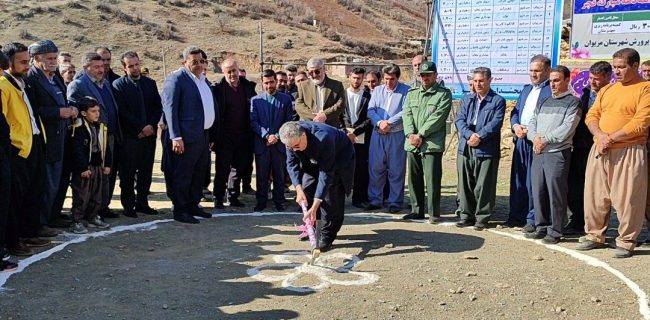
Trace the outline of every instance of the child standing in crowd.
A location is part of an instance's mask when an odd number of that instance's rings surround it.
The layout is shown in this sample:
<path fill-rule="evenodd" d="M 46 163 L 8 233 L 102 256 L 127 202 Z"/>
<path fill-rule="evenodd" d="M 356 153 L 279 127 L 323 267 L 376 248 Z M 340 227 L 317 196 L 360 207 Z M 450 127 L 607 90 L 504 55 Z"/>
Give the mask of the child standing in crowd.
<path fill-rule="evenodd" d="M 110 228 L 110 225 L 102 221 L 98 215 L 102 201 L 103 188 L 108 187 L 108 181 L 111 170 L 111 151 L 108 144 L 106 126 L 99 122 L 100 109 L 98 101 L 91 97 L 85 97 L 80 100 L 78 107 L 83 118 L 78 120 L 74 127 L 72 135 L 73 169 L 72 187 L 73 193 L 73 200 L 72 211 L 73 221 L 72 232 L 80 234 L 89 232 L 81 220 L 85 218 L 89 225 L 102 229 Z"/>

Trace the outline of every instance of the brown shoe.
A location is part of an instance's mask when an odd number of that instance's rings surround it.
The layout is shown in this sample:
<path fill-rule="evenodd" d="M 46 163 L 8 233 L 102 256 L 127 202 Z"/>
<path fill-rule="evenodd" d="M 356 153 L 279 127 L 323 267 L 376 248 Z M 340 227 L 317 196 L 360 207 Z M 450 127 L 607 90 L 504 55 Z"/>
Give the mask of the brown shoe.
<path fill-rule="evenodd" d="M 51 244 L 51 241 L 35 237 L 31 238 L 23 238 L 22 240 L 24 244 L 25 245 L 29 247 L 42 247 L 47 246 Z"/>
<path fill-rule="evenodd" d="M 56 237 L 59 233 L 60 232 L 48 226 L 41 226 L 38 231 L 37 234 L 38 237 Z"/>
<path fill-rule="evenodd" d="M 8 253 L 13 256 L 25 256 L 25 257 L 33 255 L 34 253 L 31 249 L 21 242 L 16 246 L 14 247 L 8 247 L 7 250 Z"/>

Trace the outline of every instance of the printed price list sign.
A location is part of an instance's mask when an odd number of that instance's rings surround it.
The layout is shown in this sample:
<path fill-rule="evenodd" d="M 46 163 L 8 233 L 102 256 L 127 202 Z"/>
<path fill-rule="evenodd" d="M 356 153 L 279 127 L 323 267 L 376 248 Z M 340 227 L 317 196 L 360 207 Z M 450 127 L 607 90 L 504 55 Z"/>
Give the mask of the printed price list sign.
<path fill-rule="evenodd" d="M 524 84 L 529 83 L 529 62 L 531 57 L 537 54 L 543 54 L 552 59 L 554 66 L 559 58 L 559 49 L 561 25 L 561 0 L 438 0 L 436 8 L 436 21 L 434 26 L 432 46 L 433 58 L 438 68 L 439 76 L 458 98 L 469 91 L 467 76 L 475 67 L 489 67 L 493 74 L 493 89 L 507 98 L 516 98 Z"/>

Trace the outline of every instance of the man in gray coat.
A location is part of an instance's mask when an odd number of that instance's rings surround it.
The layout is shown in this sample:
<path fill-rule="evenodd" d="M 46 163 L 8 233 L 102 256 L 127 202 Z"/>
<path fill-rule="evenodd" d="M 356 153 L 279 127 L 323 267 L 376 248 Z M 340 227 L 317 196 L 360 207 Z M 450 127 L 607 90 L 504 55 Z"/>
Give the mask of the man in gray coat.
<path fill-rule="evenodd" d="M 568 175 L 571 155 L 572 141 L 581 116 L 580 100 L 571 94 L 573 92 L 569 89 L 570 79 L 570 70 L 562 65 L 550 70 L 549 82 L 551 87 L 552 96 L 544 100 L 536 109 L 528 127 L 527 139 L 533 142 L 532 185 L 535 213 L 535 220 L 536 230 L 525 234 L 526 238 L 540 239 L 547 244 L 557 244 L 562 236 L 564 222 L 566 218 L 568 186 Z"/>

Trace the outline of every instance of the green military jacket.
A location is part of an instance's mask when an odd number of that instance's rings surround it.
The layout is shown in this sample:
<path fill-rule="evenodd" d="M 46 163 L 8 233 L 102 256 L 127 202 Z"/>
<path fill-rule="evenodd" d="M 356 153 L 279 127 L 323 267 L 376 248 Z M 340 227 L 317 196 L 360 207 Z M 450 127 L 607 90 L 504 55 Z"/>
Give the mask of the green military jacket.
<path fill-rule="evenodd" d="M 404 127 L 404 132 L 406 137 L 404 149 L 408 152 L 419 153 L 423 153 L 443 152 L 445 148 L 446 128 L 446 121 L 451 109 L 452 101 L 451 90 L 440 86 L 436 83 L 426 91 L 422 86 L 413 88 L 409 90 L 405 99 L 402 116 Z M 412 134 L 420 134 L 423 138 L 423 142 L 419 149 L 411 145 L 408 138 Z"/>

